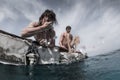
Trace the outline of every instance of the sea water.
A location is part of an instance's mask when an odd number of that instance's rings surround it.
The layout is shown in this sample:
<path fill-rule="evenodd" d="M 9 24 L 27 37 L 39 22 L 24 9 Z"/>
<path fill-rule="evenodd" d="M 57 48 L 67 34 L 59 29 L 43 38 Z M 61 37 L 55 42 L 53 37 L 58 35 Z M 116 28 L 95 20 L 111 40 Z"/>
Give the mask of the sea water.
<path fill-rule="evenodd" d="M 88 58 L 81 62 L 74 63 L 67 65 L 64 64 L 60 65 L 45 65 L 27 66 L 18 66 L 8 65 L 0 64 L 0 80 L 120 80 L 120 50 L 116 50 L 116 51 L 111 52 L 107 54 L 101 55 L 96 56 Z"/>

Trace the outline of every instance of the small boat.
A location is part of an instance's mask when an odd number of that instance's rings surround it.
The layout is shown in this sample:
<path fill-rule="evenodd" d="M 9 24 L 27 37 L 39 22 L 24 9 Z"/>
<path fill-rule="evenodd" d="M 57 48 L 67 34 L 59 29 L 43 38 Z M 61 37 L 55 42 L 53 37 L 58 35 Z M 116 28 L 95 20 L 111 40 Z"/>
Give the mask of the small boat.
<path fill-rule="evenodd" d="M 10 33 L 6 32 L 2 30 L 0 30 L 0 63 L 6 64 L 19 65 L 29 65 L 46 64 L 68 64 L 79 61 L 84 60 L 86 57 L 87 56 L 81 53 L 82 52 L 68 53 L 68 51 L 58 46 L 56 46 L 53 48 L 51 48 L 47 46 L 37 45 L 37 43 L 29 39 L 26 39 Z"/>

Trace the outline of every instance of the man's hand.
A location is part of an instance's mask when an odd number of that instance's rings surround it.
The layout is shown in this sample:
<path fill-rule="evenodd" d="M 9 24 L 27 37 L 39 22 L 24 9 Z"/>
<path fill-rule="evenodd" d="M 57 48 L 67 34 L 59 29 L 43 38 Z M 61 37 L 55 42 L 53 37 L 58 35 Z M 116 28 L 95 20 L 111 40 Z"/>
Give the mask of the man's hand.
<path fill-rule="evenodd" d="M 42 26 L 42 28 L 45 28 L 51 24 L 53 22 L 45 22 Z"/>
<path fill-rule="evenodd" d="M 63 49 L 67 49 L 65 46 L 61 45 L 60 47 L 65 48 Z"/>

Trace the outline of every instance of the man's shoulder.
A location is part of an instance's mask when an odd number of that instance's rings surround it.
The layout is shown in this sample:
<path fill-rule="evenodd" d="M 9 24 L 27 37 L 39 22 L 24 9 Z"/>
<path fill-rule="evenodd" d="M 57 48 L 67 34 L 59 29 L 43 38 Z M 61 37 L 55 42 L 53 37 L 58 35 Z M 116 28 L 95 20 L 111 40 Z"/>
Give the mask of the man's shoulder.
<path fill-rule="evenodd" d="M 64 32 L 60 34 L 63 36 L 65 36 L 67 34 Z"/>
<path fill-rule="evenodd" d="M 61 33 L 64 35 L 66 35 L 66 32 Z"/>

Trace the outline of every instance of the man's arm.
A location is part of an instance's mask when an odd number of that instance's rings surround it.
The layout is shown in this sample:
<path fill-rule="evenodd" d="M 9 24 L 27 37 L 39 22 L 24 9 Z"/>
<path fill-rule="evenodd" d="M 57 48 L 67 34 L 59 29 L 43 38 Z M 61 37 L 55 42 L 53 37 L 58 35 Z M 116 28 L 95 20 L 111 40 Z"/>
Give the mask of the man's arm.
<path fill-rule="evenodd" d="M 71 49 L 70 44 L 70 34 L 67 34 L 67 41 L 68 51 L 70 52 Z"/>
<path fill-rule="evenodd" d="M 48 26 L 48 24 L 49 26 L 51 22 L 45 22 L 43 25 L 35 27 L 35 22 L 33 23 L 31 23 L 28 27 L 24 28 L 21 34 L 22 37 L 29 37 L 34 35 L 35 34 L 39 33 L 40 30 Z"/>
<path fill-rule="evenodd" d="M 64 33 L 62 34 L 61 34 L 59 42 L 60 47 L 64 46 L 62 45 L 63 37 Z"/>

